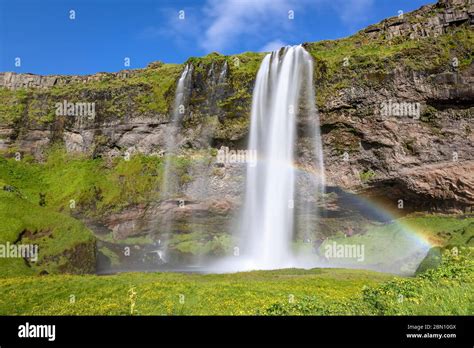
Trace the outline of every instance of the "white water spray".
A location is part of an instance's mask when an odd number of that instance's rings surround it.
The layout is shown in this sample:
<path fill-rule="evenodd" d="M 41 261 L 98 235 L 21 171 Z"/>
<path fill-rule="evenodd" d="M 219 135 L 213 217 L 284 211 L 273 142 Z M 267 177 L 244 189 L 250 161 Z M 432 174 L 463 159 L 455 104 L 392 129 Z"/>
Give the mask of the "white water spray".
<path fill-rule="evenodd" d="M 317 116 L 312 78 L 313 74 L 313 65 L 311 57 L 302 46 L 286 47 L 267 55 L 262 62 L 257 76 L 253 95 L 249 147 L 250 151 L 257 151 L 258 157 L 257 165 L 248 165 L 245 198 L 241 227 L 242 248 L 240 257 L 235 259 L 237 269 L 247 270 L 256 269 L 273 269 L 298 266 L 292 251 L 292 242 L 294 230 L 295 204 L 295 177 L 294 160 L 297 128 L 297 118 L 301 105 L 308 113 L 315 127 L 312 133 L 316 150 L 315 162 L 320 178 L 317 186 L 322 187 L 324 183 L 324 172 L 321 142 L 319 131 L 319 120 Z"/>
<path fill-rule="evenodd" d="M 172 161 L 172 156 L 175 156 L 178 143 L 177 138 L 185 111 L 185 105 L 189 97 L 193 67 L 187 64 L 178 81 L 175 94 L 173 109 L 170 121 L 170 131 L 168 132 L 165 144 L 165 158 L 163 176 L 160 195 L 166 199 L 177 194 L 177 186 L 175 182 L 170 180 L 172 173 L 171 167 Z M 172 214 L 163 214 L 160 218 L 160 224 L 161 238 L 167 239 L 172 232 L 173 220 Z M 168 250 L 164 249 L 159 256 L 160 260 L 167 262 L 168 256 Z"/>
<path fill-rule="evenodd" d="M 178 81 L 176 89 L 172 115 L 170 122 L 171 130 L 168 134 L 165 145 L 166 153 L 161 191 L 162 197 L 167 197 L 175 191 L 170 182 L 170 173 L 171 159 L 177 147 L 177 137 L 185 111 L 185 104 L 187 101 L 189 94 L 193 67 L 187 64 Z"/>

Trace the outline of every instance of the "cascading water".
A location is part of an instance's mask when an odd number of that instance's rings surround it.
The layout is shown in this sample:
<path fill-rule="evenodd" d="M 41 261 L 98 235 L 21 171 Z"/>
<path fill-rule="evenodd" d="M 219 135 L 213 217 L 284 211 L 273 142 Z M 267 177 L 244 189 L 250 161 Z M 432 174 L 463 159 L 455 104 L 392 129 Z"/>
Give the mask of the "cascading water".
<path fill-rule="evenodd" d="M 218 82 L 218 84 L 221 84 L 225 82 L 225 80 L 227 73 L 228 66 L 227 61 L 225 61 L 221 71 L 219 75 Z"/>
<path fill-rule="evenodd" d="M 185 110 L 185 104 L 188 98 L 193 68 L 192 65 L 186 65 L 178 81 L 176 89 L 172 115 L 171 120 L 171 130 L 168 134 L 165 145 L 166 152 L 162 185 L 161 192 L 163 197 L 167 197 L 171 194 L 176 193 L 170 182 L 170 171 L 171 161 L 177 146 L 177 136 Z"/>
<path fill-rule="evenodd" d="M 324 186 L 324 171 L 319 126 L 312 83 L 313 65 L 311 57 L 302 46 L 286 47 L 267 55 L 262 62 L 257 76 L 253 94 L 249 146 L 249 151 L 256 151 L 258 158 L 257 164 L 253 163 L 247 164 L 247 174 L 245 198 L 240 226 L 241 247 L 239 257 L 235 258 L 231 267 L 235 270 L 270 269 L 298 266 L 297 259 L 292 251 L 292 243 L 295 221 L 295 182 L 296 174 L 294 166 L 295 147 L 297 132 L 297 120 L 300 108 L 305 110 L 314 126 L 312 134 L 315 150 L 314 161 L 319 173 L 316 190 Z"/>
<path fill-rule="evenodd" d="M 173 109 L 170 122 L 170 131 L 168 132 L 165 144 L 165 160 L 160 194 L 163 198 L 167 199 L 177 194 L 177 185 L 174 181 L 169 179 L 172 177 L 172 159 L 175 154 L 177 147 L 177 136 L 180 129 L 185 110 L 185 105 L 189 97 L 191 80 L 193 68 L 192 65 L 186 65 L 178 81 L 176 89 Z M 172 214 L 162 214 L 160 221 L 160 229 L 162 238 L 167 239 L 172 231 L 173 222 L 173 218 Z M 158 255 L 163 262 L 167 262 L 167 249 L 163 249 Z"/>

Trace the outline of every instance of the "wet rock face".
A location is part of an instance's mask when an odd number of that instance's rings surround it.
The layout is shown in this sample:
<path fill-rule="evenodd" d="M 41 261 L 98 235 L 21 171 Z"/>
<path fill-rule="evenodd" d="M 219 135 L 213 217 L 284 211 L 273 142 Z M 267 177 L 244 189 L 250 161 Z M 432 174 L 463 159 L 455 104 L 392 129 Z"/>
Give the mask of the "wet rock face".
<path fill-rule="evenodd" d="M 436 69 L 413 68 L 400 59 L 390 71 L 380 71 L 369 67 L 350 72 L 355 75 L 348 86 L 343 86 L 332 93 L 325 92 L 338 81 L 329 81 L 327 75 L 315 79 L 316 94 L 327 95 L 319 104 L 327 185 L 356 193 L 385 198 L 394 207 L 401 198 L 414 210 L 464 211 L 474 205 L 472 174 L 474 170 L 473 124 L 474 110 L 474 65 L 461 68 L 448 64 Z M 55 141 L 60 140 L 69 152 L 78 152 L 110 158 L 121 156 L 126 152 L 162 155 L 166 147 L 166 135 L 177 132 L 176 142 L 180 149 L 196 150 L 224 145 L 232 149 L 245 149 L 254 76 L 258 65 L 246 75 L 238 75 L 238 67 L 222 56 L 215 54 L 201 61 L 189 60 L 194 67 L 190 97 L 181 128 L 177 129 L 169 122 L 170 106 L 144 109 L 139 101 L 151 88 L 141 81 L 118 88 L 88 88 L 92 83 L 125 81 L 162 66 L 160 62 L 145 69 L 108 74 L 103 73 L 89 76 L 41 76 L 28 74 L 0 73 L 0 86 L 16 92 L 26 88 L 33 94 L 14 102 L 26 105 L 14 122 L 0 122 L 0 150 L 18 149 L 41 159 L 45 148 Z M 242 198 L 245 166 L 235 164 L 219 166 L 211 162 L 206 170 L 198 170 L 206 180 L 199 181 L 199 173 L 193 174 L 193 181 L 184 187 L 182 199 L 190 203 L 183 209 L 168 201 L 151 203 L 129 208 L 105 218 L 105 223 L 118 239 L 132 235 L 138 230 L 153 231 L 157 223 L 155 216 L 171 211 L 178 216 L 201 216 L 203 211 L 212 211 L 215 216 L 228 216 Z M 454 28 L 467 25 L 472 31 L 474 4 L 466 0 L 442 0 L 434 5 L 428 5 L 410 14 L 385 20 L 364 30 L 360 34 L 367 41 L 383 38 L 387 46 L 398 40 L 437 40 Z M 78 84 L 84 87 L 70 97 L 71 101 L 84 100 L 96 103 L 97 115 L 92 118 L 82 115 L 59 117 L 40 122 L 34 115 L 51 113 L 51 102 L 62 101 L 67 95 L 55 98 L 51 90 L 57 87 L 69 88 Z M 310 143 L 304 137 L 307 119 L 299 124 L 300 141 L 297 147 L 298 165 L 311 168 Z M 397 103 L 410 103 L 412 113 L 383 113 Z M 172 104 L 174 89 L 170 86 L 163 94 L 164 101 Z M 315 72 L 325 69 L 325 62 L 315 61 Z M 203 181 L 206 185 L 205 198 L 201 190 Z M 179 75 L 178 69 L 174 75 L 174 84 Z M 252 77 L 242 83 L 242 76 Z"/>
<path fill-rule="evenodd" d="M 145 205 L 131 206 L 120 212 L 104 217 L 103 223 L 107 228 L 113 232 L 114 239 L 119 240 L 138 235 L 151 235 L 155 239 L 159 239 L 166 240 L 170 235 L 191 232 L 198 226 L 204 227 L 206 233 L 217 235 L 224 232 L 236 209 L 236 204 L 229 199 L 223 198 L 217 200 L 216 198 L 200 201 L 192 201 L 186 200 L 184 198 L 173 199 L 152 203 Z M 166 230 L 165 226 L 169 226 L 170 230 Z"/>
<path fill-rule="evenodd" d="M 130 206 L 119 212 L 102 217 L 100 223 L 113 233 L 114 238 L 118 240 L 137 235 L 149 235 L 156 239 L 166 240 L 172 234 L 188 233 L 194 230 L 201 229 L 212 235 L 217 235 L 227 231 L 227 226 L 231 223 L 243 200 L 245 164 L 226 164 L 222 166 L 212 162 L 207 170 L 193 176 L 194 180 L 181 188 L 179 193 L 173 197 L 147 203 Z M 211 176 L 207 175 L 214 170 L 220 171 Z"/>
<path fill-rule="evenodd" d="M 474 201 L 464 192 L 473 192 L 474 186 L 472 180 L 466 180 L 465 173 L 474 172 L 474 154 L 472 126 L 474 112 L 473 65 L 461 72 L 444 72 L 437 74 L 422 74 L 403 69 L 396 70 L 381 90 L 376 91 L 369 89 L 348 89 L 341 93 L 339 97 L 331 99 L 322 114 L 322 129 L 325 151 L 325 159 L 328 183 L 358 192 L 368 192 L 375 187 L 372 183 L 377 183 L 379 195 L 385 194 L 394 203 L 399 199 L 412 200 L 413 208 L 464 210 L 472 206 Z M 402 100 L 411 100 L 413 104 L 419 103 L 419 115 L 381 115 L 381 109 L 391 101 L 396 102 Z M 370 117 L 360 117 L 361 112 L 370 114 Z M 458 189 L 455 183 L 460 181 L 463 189 Z M 440 185 L 439 180 L 453 184 Z"/>
<path fill-rule="evenodd" d="M 401 170 L 398 178 L 394 178 L 389 181 L 373 182 L 366 188 L 362 192 L 375 198 L 386 199 L 397 201 L 403 199 L 404 209 L 413 211 L 422 210 L 436 212 L 463 212 L 468 213 L 472 212 L 472 204 L 474 197 L 472 188 L 474 187 L 473 172 L 474 165 L 473 161 L 465 161 L 467 162 L 457 163 L 447 162 L 428 165 L 421 167 L 409 168 Z M 392 186 L 393 190 L 387 190 L 386 187 Z"/>

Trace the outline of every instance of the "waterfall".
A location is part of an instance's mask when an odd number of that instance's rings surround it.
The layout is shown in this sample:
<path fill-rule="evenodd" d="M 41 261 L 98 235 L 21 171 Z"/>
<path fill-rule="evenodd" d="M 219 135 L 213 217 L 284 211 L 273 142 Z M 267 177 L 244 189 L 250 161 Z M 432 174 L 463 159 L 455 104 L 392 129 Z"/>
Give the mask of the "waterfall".
<path fill-rule="evenodd" d="M 186 65 L 178 81 L 175 93 L 174 105 L 170 119 L 170 130 L 167 134 L 165 142 L 165 154 L 163 176 L 160 193 L 162 199 L 167 199 L 177 194 L 177 183 L 170 178 L 173 178 L 172 163 L 173 157 L 176 153 L 178 143 L 177 138 L 185 111 L 185 105 L 188 101 L 191 88 L 191 80 L 193 68 L 191 65 Z M 160 238 L 167 240 L 172 232 L 173 222 L 173 217 L 171 213 L 167 213 L 161 215 L 159 221 L 161 234 Z M 167 262 L 168 256 L 166 247 L 159 256 L 162 261 Z"/>
<path fill-rule="evenodd" d="M 222 84 L 226 81 L 225 80 L 227 73 L 228 66 L 227 61 L 225 61 L 221 71 L 219 75 L 218 82 L 218 84 Z"/>
<path fill-rule="evenodd" d="M 175 96 L 172 113 L 170 121 L 171 130 L 167 135 L 165 142 L 165 161 L 161 192 L 163 198 L 175 193 L 175 189 L 170 182 L 170 173 L 172 157 L 175 153 L 177 146 L 177 136 L 180 129 L 185 110 L 185 104 L 189 96 L 190 87 L 193 68 L 192 65 L 186 65 L 178 81 L 175 93 Z"/>
<path fill-rule="evenodd" d="M 295 148 L 297 133 L 297 119 L 301 109 L 305 110 L 312 123 L 311 135 L 315 152 L 314 161 L 319 173 L 316 188 L 320 190 L 324 185 L 324 172 L 321 142 L 319 131 L 319 119 L 317 114 L 313 84 L 313 65 L 311 57 L 302 46 L 294 46 L 275 51 L 265 56 L 258 72 L 253 93 L 249 146 L 249 150 L 257 152 L 258 159 L 257 164 L 247 164 L 245 199 L 240 226 L 242 243 L 240 263 L 237 259 L 237 269 L 272 269 L 298 266 L 297 260 L 292 250 L 292 240 L 294 235 L 295 215 L 295 179 L 297 174 L 295 170 Z"/>

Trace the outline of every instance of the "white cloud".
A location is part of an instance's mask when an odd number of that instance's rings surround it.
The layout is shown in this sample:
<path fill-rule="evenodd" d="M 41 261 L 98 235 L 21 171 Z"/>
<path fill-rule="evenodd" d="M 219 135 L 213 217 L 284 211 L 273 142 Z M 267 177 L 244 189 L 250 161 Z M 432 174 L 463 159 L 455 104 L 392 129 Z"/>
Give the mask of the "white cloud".
<path fill-rule="evenodd" d="M 289 10 L 294 10 L 296 6 L 296 0 L 208 0 L 205 9 L 205 16 L 209 19 L 209 24 L 205 30 L 203 39 L 200 43 L 200 46 L 207 51 L 222 50 L 233 45 L 234 41 L 239 39 L 243 35 L 253 36 L 258 35 L 265 31 L 283 27 L 289 24 L 288 13 Z"/>
<path fill-rule="evenodd" d="M 269 52 L 277 50 L 282 47 L 286 46 L 287 44 L 282 41 L 277 39 L 269 42 L 262 47 L 259 51 L 262 52 Z"/>
<path fill-rule="evenodd" d="M 286 45 L 282 40 L 275 40 L 268 42 L 268 38 L 281 37 L 288 39 L 296 37 L 294 32 L 293 21 L 288 19 L 288 11 L 293 10 L 296 22 L 299 16 L 306 16 L 312 12 L 319 15 L 332 9 L 343 23 L 352 29 L 357 25 L 367 20 L 372 10 L 374 0 L 206 0 L 205 6 L 199 8 L 191 7 L 186 9 L 186 20 L 179 20 L 178 15 L 179 8 L 166 8 L 161 10 L 161 17 L 165 25 L 159 26 L 149 26 L 142 31 L 141 38 L 147 38 L 160 37 L 171 38 L 173 42 L 183 47 L 193 43 L 198 45 L 206 53 L 214 51 L 222 52 L 234 47 L 254 49 L 267 42 L 260 51 L 269 51 Z"/>
<path fill-rule="evenodd" d="M 288 19 L 288 10 L 295 10 L 295 18 L 304 10 L 306 15 L 309 11 L 316 11 L 319 6 L 322 10 L 328 6 L 333 9 L 344 24 L 352 27 L 367 19 L 372 10 L 373 0 L 207 0 L 204 11 L 204 19 L 205 27 L 204 34 L 200 40 L 199 44 L 206 52 L 223 50 L 234 45 L 236 40 L 248 40 L 263 39 L 271 35 L 275 36 L 288 30 L 292 21 Z M 261 48 L 262 50 L 277 47 L 275 45 Z"/>

